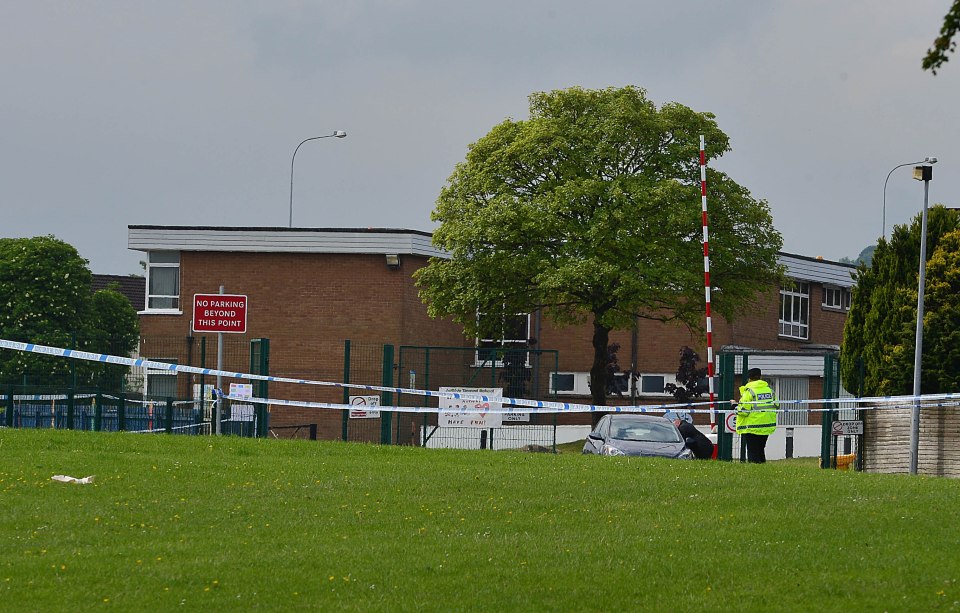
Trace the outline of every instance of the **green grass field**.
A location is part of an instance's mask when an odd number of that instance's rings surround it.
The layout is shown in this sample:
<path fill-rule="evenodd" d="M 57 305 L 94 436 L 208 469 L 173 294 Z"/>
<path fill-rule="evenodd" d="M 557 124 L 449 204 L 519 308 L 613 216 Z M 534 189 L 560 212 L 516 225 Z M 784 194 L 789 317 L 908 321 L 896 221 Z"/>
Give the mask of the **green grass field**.
<path fill-rule="evenodd" d="M 960 609 L 960 530 L 955 523 L 960 502 L 960 482 L 955 480 L 817 470 L 808 463 L 771 462 L 763 466 L 516 452 L 447 451 L 316 442 L 0 429 L 0 607 L 3 611 L 295 609 L 389 611 L 814 610 L 858 611 Z M 53 482 L 53 474 L 97 477 L 91 486 Z"/>

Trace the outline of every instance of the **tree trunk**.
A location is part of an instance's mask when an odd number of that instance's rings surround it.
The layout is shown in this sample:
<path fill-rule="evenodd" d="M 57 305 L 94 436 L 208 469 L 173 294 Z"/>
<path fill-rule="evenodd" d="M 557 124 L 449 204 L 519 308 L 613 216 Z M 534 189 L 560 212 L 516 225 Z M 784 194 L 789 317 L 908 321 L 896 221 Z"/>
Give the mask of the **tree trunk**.
<path fill-rule="evenodd" d="M 608 349 L 610 328 L 600 325 L 595 319 L 593 324 L 594 330 L 592 341 L 594 352 L 594 359 L 590 373 L 592 404 L 597 405 L 606 405 Z M 595 426 L 603 414 L 596 412 L 592 414 L 592 424 Z"/>

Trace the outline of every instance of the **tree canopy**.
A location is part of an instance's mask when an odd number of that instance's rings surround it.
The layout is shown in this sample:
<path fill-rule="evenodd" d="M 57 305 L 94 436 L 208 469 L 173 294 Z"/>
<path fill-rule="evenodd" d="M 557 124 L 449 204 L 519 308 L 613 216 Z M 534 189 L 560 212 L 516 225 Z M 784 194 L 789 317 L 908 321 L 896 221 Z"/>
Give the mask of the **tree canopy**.
<path fill-rule="evenodd" d="M 113 289 L 91 292 L 92 276 L 87 263 L 72 246 L 51 236 L 0 240 L 0 338 L 119 355 L 129 354 L 137 345 L 139 329 L 136 311 L 120 293 Z M 125 371 L 125 367 L 68 360 L 16 352 L 1 352 L 0 357 L 0 383 L 40 382 L 60 385 L 70 383 L 86 385 L 116 381 Z"/>
<path fill-rule="evenodd" d="M 880 238 L 869 267 L 863 264 L 857 270 L 850 311 L 845 324 L 841 357 L 841 376 L 846 389 L 869 396 L 907 394 L 912 393 L 919 265 L 921 218 L 919 213 L 910 225 L 896 225 L 889 239 Z M 960 371 L 960 361 L 948 359 L 955 356 L 957 348 L 949 344 L 956 339 L 956 326 L 950 327 L 960 316 L 960 301 L 948 292 L 958 290 L 958 268 L 957 230 L 960 226 L 960 214 L 937 204 L 928 210 L 926 285 L 925 289 L 924 344 L 921 368 L 921 389 L 925 394 L 940 391 L 944 383 L 956 379 Z"/>
<path fill-rule="evenodd" d="M 935 75 L 940 67 L 949 60 L 948 54 L 954 52 L 956 48 L 956 42 L 954 38 L 960 28 L 960 0 L 954 0 L 943 21 L 939 36 L 934 41 L 933 45 L 928 51 L 922 62 L 923 70 L 929 70 Z"/>
<path fill-rule="evenodd" d="M 729 141 L 710 113 L 698 112 L 675 102 L 657 107 L 639 87 L 593 90 L 578 88 L 531 94 L 528 120 L 505 120 L 472 145 L 441 192 L 431 218 L 441 223 L 433 236 L 434 245 L 449 252 L 449 258 L 436 258 L 416 274 L 420 292 L 431 316 L 451 316 L 471 334 L 483 335 L 485 325 L 495 329 L 502 317 L 542 309 L 557 325 L 592 322 L 594 359 L 591 375 L 594 404 L 605 404 L 607 348 L 610 330 L 630 328 L 636 316 L 701 327 L 704 313 L 703 260 L 699 156 L 699 135 L 705 135 L 709 161 L 730 150 Z M 755 300 L 760 289 L 780 277 L 776 259 L 781 243 L 767 205 L 723 173 L 712 169 L 708 172 L 712 309 L 725 317 L 733 317 Z"/>

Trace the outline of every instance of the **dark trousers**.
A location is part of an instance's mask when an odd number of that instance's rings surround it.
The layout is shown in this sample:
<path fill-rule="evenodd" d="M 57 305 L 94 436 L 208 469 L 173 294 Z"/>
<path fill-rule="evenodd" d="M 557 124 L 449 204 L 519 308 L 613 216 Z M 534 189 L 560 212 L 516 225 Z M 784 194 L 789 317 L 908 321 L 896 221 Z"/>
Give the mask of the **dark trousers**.
<path fill-rule="evenodd" d="M 744 433 L 741 435 L 746 445 L 748 463 L 765 463 L 765 446 L 769 435 L 763 435 L 748 433 Z"/>

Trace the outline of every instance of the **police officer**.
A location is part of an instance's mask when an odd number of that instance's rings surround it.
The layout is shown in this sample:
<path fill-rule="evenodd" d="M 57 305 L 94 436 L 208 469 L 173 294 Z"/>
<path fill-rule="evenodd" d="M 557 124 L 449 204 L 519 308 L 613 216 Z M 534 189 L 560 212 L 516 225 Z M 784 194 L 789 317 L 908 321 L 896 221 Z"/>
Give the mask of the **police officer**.
<path fill-rule="evenodd" d="M 740 399 L 737 407 L 736 430 L 746 444 L 748 462 L 755 463 L 765 463 L 765 448 L 768 436 L 776 430 L 778 403 L 774 394 L 768 383 L 761 378 L 762 374 L 760 368 L 753 368 L 748 371 L 748 381 L 745 385 L 740 387 Z"/>
<path fill-rule="evenodd" d="M 691 450 L 697 459 L 711 459 L 713 456 L 714 446 L 713 442 L 697 429 L 689 419 L 689 413 L 680 413 L 672 411 L 667 411 L 663 416 L 672 421 L 678 429 L 683 437 L 687 448 Z"/>

